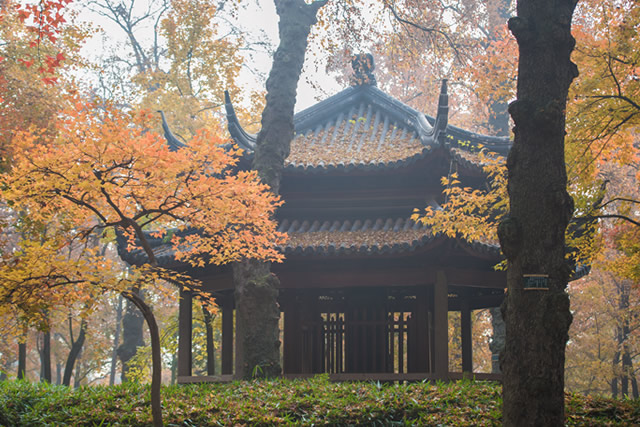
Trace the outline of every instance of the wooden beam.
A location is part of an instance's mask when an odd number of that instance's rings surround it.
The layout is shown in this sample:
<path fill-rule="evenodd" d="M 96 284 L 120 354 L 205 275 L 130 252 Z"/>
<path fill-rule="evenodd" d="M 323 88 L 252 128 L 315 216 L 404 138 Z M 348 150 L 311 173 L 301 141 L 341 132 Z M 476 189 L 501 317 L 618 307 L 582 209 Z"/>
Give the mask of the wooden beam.
<path fill-rule="evenodd" d="M 437 378 L 444 380 L 448 379 L 448 303 L 447 278 L 443 270 L 436 273 L 436 281 L 434 287 L 434 331 L 435 341 L 434 345 L 435 349 L 435 374 Z"/>
<path fill-rule="evenodd" d="M 469 303 L 467 299 L 461 300 L 461 339 L 462 361 L 462 368 L 463 372 L 471 373 L 473 370 L 472 345 L 472 328 L 471 311 L 469 307 Z"/>
<path fill-rule="evenodd" d="M 288 259 L 285 263 L 274 266 L 274 271 L 280 279 L 281 288 L 335 288 L 348 287 L 407 286 L 424 285 L 435 282 L 437 271 L 434 269 L 421 267 L 399 266 L 384 266 L 386 261 L 381 259 L 378 266 L 367 265 L 366 269 L 358 267 L 350 268 L 333 268 L 329 262 L 323 269 L 297 269 L 289 268 L 289 264 L 294 265 L 292 260 Z M 459 270 L 451 268 L 442 270 L 447 277 L 449 283 L 464 286 L 470 286 L 484 288 L 498 288 L 503 289 L 503 285 L 506 281 L 505 273 L 501 271 L 488 272 L 474 269 L 470 270 Z M 493 284 L 501 284 L 497 286 Z"/>
<path fill-rule="evenodd" d="M 178 342 L 178 376 L 191 376 L 192 370 L 192 293 L 181 288 L 180 293 L 179 309 Z"/>
<path fill-rule="evenodd" d="M 466 270 L 459 268 L 447 268 L 445 271 L 448 284 L 455 285 L 469 286 L 483 288 L 493 288 L 504 289 L 506 286 L 506 271 L 484 271 L 477 269 Z"/>
<path fill-rule="evenodd" d="M 221 360 L 221 373 L 224 375 L 231 375 L 233 371 L 233 306 L 230 301 L 231 297 L 227 295 L 222 302 L 222 337 Z"/>
<path fill-rule="evenodd" d="M 496 307 L 500 306 L 504 300 L 505 294 L 501 294 L 499 295 L 470 295 L 466 297 L 468 302 L 470 310 L 477 310 Z M 460 311 L 462 306 L 462 297 L 453 297 L 449 299 L 449 306 L 448 304 L 449 311 Z"/>

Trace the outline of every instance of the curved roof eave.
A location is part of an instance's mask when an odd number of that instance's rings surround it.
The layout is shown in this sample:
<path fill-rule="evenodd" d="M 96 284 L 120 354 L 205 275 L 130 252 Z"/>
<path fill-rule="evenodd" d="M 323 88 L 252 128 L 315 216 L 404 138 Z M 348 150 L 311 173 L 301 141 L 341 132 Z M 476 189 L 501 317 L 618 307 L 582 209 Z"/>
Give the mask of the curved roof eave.
<path fill-rule="evenodd" d="M 228 129 L 232 138 L 238 146 L 250 154 L 255 150 L 256 142 L 256 135 L 246 132 L 239 122 L 236 114 L 228 91 L 225 90 L 224 94 L 225 100 L 225 107 L 228 124 Z"/>
<path fill-rule="evenodd" d="M 161 116 L 163 132 L 164 132 L 165 139 L 170 150 L 171 151 L 177 151 L 184 147 L 188 146 L 178 139 L 173 133 L 170 129 L 163 110 L 158 110 Z"/>

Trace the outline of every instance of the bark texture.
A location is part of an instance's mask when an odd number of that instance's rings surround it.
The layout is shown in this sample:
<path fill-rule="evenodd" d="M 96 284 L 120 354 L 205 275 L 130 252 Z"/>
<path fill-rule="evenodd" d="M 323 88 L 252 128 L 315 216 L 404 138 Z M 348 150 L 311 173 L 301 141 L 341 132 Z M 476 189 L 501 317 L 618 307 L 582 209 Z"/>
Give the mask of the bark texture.
<path fill-rule="evenodd" d="M 40 337 L 41 339 L 41 346 L 39 350 L 40 355 L 41 367 L 40 377 L 43 382 L 52 383 L 51 358 L 51 337 L 50 330 L 46 331 L 41 333 Z"/>
<path fill-rule="evenodd" d="M 265 108 L 262 115 L 262 128 L 258 135 L 253 167 L 257 170 L 263 182 L 269 185 L 274 193 L 278 194 L 285 159 L 289 154 L 291 141 L 294 136 L 293 116 L 298 82 L 302 68 L 310 29 L 316 22 L 316 12 L 327 1 L 317 1 L 308 5 L 302 0 L 275 0 L 276 10 L 280 18 L 279 25 L 280 41 L 266 85 L 267 92 Z M 273 377 L 281 374 L 280 358 L 279 321 L 280 311 L 277 301 L 279 280 L 270 270 L 270 264 L 253 260 L 245 260 L 234 264 L 234 277 L 236 309 L 236 377 L 246 379 L 257 377 Z"/>
<path fill-rule="evenodd" d="M 18 362 L 17 379 L 26 379 L 26 343 L 18 343 Z"/>
<path fill-rule="evenodd" d="M 501 363 L 503 374 L 503 423 L 507 426 L 564 426 L 564 374 L 565 346 L 572 317 L 569 308 L 569 300 L 565 290 L 571 271 L 565 259 L 565 231 L 573 211 L 573 202 L 566 190 L 566 174 L 564 158 L 565 111 L 569 86 L 577 74 L 577 67 L 569 60 L 575 41 L 571 35 L 571 22 L 576 0 L 518 0 L 518 17 L 509 19 L 509 27 L 519 44 L 519 60 L 517 98 L 508 108 L 514 121 L 515 142 L 507 160 L 510 203 L 510 217 L 500 224 L 498 232 L 502 249 L 508 261 L 508 291 L 503 310 L 506 326 L 506 344 Z M 523 277 L 527 274 L 548 274 L 548 290 L 525 290 Z"/>
<path fill-rule="evenodd" d="M 80 330 L 77 339 L 74 340 L 73 334 L 72 321 L 71 316 L 69 319 L 69 330 L 70 334 L 71 348 L 65 364 L 64 374 L 62 384 L 66 386 L 70 386 L 71 377 L 75 363 L 83 347 L 85 341 L 87 324 L 85 319 L 81 319 Z"/>
<path fill-rule="evenodd" d="M 161 350 L 159 330 L 155 317 L 151 309 L 145 302 L 143 298 L 136 292 L 126 292 L 121 295 L 138 308 L 148 326 L 151 344 L 152 362 L 151 399 L 151 405 L 153 424 L 154 427 L 163 427 L 161 401 L 161 372 L 162 368 L 161 359 Z"/>

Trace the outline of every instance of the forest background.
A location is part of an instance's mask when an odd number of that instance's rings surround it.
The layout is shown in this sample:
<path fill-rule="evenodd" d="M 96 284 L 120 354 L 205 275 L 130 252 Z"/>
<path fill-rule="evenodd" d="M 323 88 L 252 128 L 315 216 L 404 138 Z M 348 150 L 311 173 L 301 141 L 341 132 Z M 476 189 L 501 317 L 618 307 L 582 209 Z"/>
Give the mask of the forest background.
<path fill-rule="evenodd" d="M 25 9 L 7 0 L 1 4 L 0 61 L 0 146 L 5 170 L 11 166 L 18 131 L 57 133 L 55 117 L 80 102 L 99 111 L 112 108 L 125 113 L 163 110 L 177 139 L 187 143 L 202 129 L 226 137 L 222 93 L 227 89 L 239 106 L 240 121 L 255 132 L 264 103 L 264 77 L 276 43 L 273 37 L 254 30 L 257 17 L 275 31 L 276 19 L 264 19 L 256 3 L 201 0 L 152 1 L 147 3 L 95 0 L 61 5 L 65 22 L 58 22 L 53 36 L 34 39 Z M 582 73 L 571 88 L 566 156 L 570 190 L 576 202 L 577 225 L 593 228 L 592 238 L 575 240 L 582 262 L 592 265 L 591 275 L 569 284 L 574 318 L 567 347 L 566 387 L 582 393 L 639 396 L 636 378 L 640 347 L 637 284 L 640 277 L 638 236 L 638 142 L 636 130 L 640 108 L 640 53 L 638 35 L 640 12 L 633 1 L 588 1 L 580 1 L 573 24 L 577 43 L 573 58 Z M 308 105 L 348 85 L 351 53 L 371 51 L 376 59 L 378 87 L 426 114 L 434 112 L 441 78 L 450 81 L 450 123 L 487 134 L 508 135 L 507 103 L 514 98 L 517 47 L 505 25 L 514 5 L 506 1 L 428 1 L 332 2 L 320 11 L 320 23 L 314 28 L 303 76 L 307 90 L 298 94 L 299 105 Z M 68 304 L 41 308 L 37 321 L 24 322 L 17 307 L 5 307 L 0 312 L 3 331 L 0 341 L 0 378 L 17 376 L 20 351 L 26 358 L 25 378 L 78 385 L 149 379 L 150 349 L 135 309 L 117 296 L 106 294 Z M 489 171 L 496 184 L 484 192 L 469 192 L 448 184 L 451 218 L 425 217 L 439 231 L 463 236 L 495 238 L 493 231 L 506 206 L 503 165 L 494 164 Z M 176 381 L 177 291 L 169 285 L 146 293 L 160 324 L 165 382 Z M 197 308 L 194 335 L 194 373 L 206 373 L 206 339 L 220 343 L 220 320 L 215 311 Z M 474 371 L 490 371 L 491 312 L 479 311 L 474 313 Z M 126 272 L 108 238 L 99 241 L 100 255 Z M 453 337 L 458 337 L 459 319 L 450 316 L 451 348 L 459 348 Z M 99 15 L 107 30 L 82 20 L 89 12 Z M 460 350 L 453 350 L 450 359 L 451 370 L 461 370 Z M 7 233 L 5 249 L 17 245 L 21 233 Z M 144 123 L 162 133 L 162 123 L 158 115 Z M 6 219 L 16 215 L 5 208 Z M 97 52 L 87 55 L 86 46 Z"/>

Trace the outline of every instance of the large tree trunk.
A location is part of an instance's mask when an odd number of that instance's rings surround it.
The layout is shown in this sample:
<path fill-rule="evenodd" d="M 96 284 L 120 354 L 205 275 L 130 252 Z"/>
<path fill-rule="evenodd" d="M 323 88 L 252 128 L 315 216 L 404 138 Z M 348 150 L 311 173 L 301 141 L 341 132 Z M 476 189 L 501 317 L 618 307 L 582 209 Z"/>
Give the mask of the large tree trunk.
<path fill-rule="evenodd" d="M 122 319 L 122 344 L 117 348 L 117 353 L 122 363 L 122 369 L 121 378 L 122 382 L 127 382 L 128 362 L 136 353 L 138 347 L 144 346 L 143 333 L 143 329 L 144 317 L 132 302 L 128 299 L 125 309 L 125 313 Z M 144 302 L 144 297 L 140 293 L 140 297 Z"/>
<path fill-rule="evenodd" d="M 315 24 L 317 10 L 327 1 L 317 1 L 309 5 L 302 0 L 275 0 L 276 10 L 280 18 L 279 27 L 280 41 L 266 86 L 267 92 L 266 105 L 262 115 L 262 128 L 257 137 L 257 144 L 253 166 L 265 183 L 269 185 L 274 193 L 278 194 L 284 161 L 289 154 L 290 144 L 294 134 L 293 117 L 297 86 L 304 60 L 308 36 L 311 26 Z M 279 280 L 270 271 L 270 264 L 253 260 L 245 260 L 234 265 L 234 276 L 236 311 L 236 377 L 249 379 L 255 376 L 268 377 L 280 375 L 279 328 L 278 324 L 280 312 L 277 301 Z"/>
<path fill-rule="evenodd" d="M 564 158 L 565 110 L 569 86 L 577 74 L 577 67 L 569 60 L 575 41 L 570 31 L 576 0 L 518 0 L 518 17 L 509 19 L 509 27 L 519 44 L 519 59 L 517 100 L 508 107 L 514 122 L 515 142 L 507 158 L 510 217 L 500 224 L 498 232 L 502 249 L 508 261 L 508 291 L 503 309 L 506 326 L 506 344 L 501 366 L 503 373 L 503 423 L 508 426 L 564 426 L 564 373 L 565 347 L 572 318 L 566 288 L 571 271 L 565 259 L 565 231 L 573 211 L 573 202 L 566 190 L 567 181 Z M 536 281 L 536 285 L 547 289 L 525 290 L 525 274 L 548 275 Z"/>
<path fill-rule="evenodd" d="M 85 340 L 87 323 L 85 319 L 81 320 L 79 336 L 74 340 L 73 334 L 72 321 L 71 316 L 69 319 L 69 327 L 71 346 L 66 362 L 62 384 L 66 386 L 70 386 L 71 377 L 75 363 L 83 347 Z"/>

